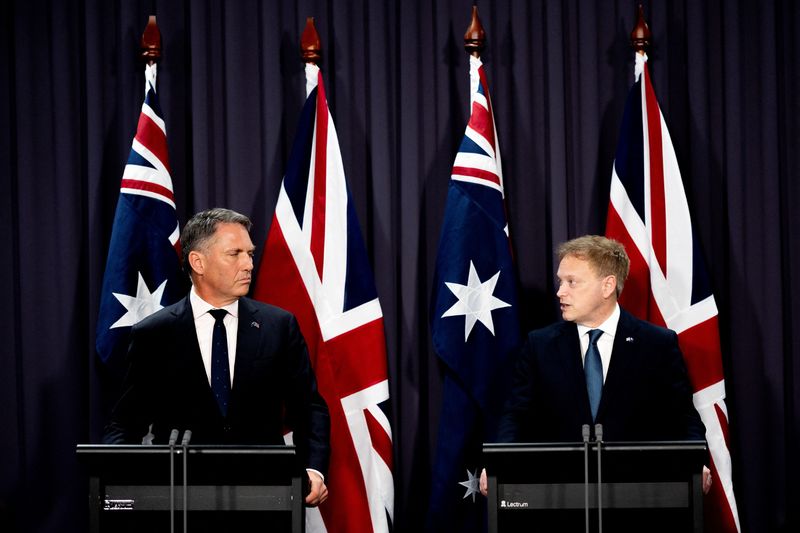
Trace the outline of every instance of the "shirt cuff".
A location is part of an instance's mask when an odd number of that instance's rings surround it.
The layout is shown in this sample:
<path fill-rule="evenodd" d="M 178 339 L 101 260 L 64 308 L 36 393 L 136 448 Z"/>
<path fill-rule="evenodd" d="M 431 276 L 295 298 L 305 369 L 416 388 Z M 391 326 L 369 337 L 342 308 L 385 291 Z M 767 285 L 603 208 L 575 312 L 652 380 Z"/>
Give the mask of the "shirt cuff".
<path fill-rule="evenodd" d="M 309 472 L 313 472 L 320 476 L 321 480 L 322 478 L 323 484 L 325 481 L 325 476 L 319 471 L 315 469 L 311 468 L 307 468 L 306 471 Z"/>

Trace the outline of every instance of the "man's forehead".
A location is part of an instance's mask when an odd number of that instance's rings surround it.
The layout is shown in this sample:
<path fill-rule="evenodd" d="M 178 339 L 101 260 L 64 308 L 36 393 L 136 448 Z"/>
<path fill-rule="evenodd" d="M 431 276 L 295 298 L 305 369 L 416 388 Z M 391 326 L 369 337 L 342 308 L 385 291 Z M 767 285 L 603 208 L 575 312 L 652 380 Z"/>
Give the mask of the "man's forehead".
<path fill-rule="evenodd" d="M 589 259 L 584 256 L 581 256 L 570 254 L 563 257 L 559 264 L 558 275 L 574 273 L 587 270 L 596 273 L 596 269 L 594 264 Z"/>

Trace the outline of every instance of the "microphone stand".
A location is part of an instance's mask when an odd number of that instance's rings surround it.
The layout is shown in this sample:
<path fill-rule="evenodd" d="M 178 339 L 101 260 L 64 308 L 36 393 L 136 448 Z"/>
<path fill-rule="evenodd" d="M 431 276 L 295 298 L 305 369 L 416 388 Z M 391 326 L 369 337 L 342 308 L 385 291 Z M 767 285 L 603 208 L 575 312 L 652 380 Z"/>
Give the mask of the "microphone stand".
<path fill-rule="evenodd" d="M 191 430 L 186 429 L 184 432 L 181 444 L 183 451 L 183 533 L 187 533 L 187 521 L 188 497 L 187 482 L 188 474 L 187 465 L 188 447 L 192 434 Z"/>
<path fill-rule="evenodd" d="M 589 533 L 589 449 L 590 427 L 587 423 L 582 426 L 582 434 L 584 446 L 584 497 L 585 519 L 585 533 Z"/>
<path fill-rule="evenodd" d="M 169 510 L 170 518 L 170 532 L 174 533 L 175 507 L 175 491 L 174 468 L 174 460 L 175 446 L 179 433 L 178 429 L 173 429 L 170 434 L 168 443 L 169 447 L 170 467 L 170 512 Z"/>
<path fill-rule="evenodd" d="M 595 424 L 595 433 L 597 448 L 597 460 L 598 472 L 597 479 L 598 513 L 598 533 L 602 533 L 602 510 L 603 506 L 602 497 L 602 476 L 601 455 L 601 451 L 603 440 L 603 429 L 602 424 Z"/>

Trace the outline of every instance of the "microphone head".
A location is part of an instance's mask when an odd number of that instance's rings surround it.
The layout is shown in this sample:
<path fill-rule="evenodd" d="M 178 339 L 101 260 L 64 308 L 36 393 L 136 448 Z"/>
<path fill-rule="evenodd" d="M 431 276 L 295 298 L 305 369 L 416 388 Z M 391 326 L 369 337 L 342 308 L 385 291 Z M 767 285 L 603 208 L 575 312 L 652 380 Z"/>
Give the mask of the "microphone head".
<path fill-rule="evenodd" d="M 191 439 L 192 434 L 191 430 L 187 430 L 184 431 L 183 438 L 181 444 L 183 446 L 187 446 L 189 443 Z"/>
<path fill-rule="evenodd" d="M 596 424 L 595 427 L 595 436 L 597 441 L 602 441 L 603 439 L 603 428 L 602 424 Z"/>
<path fill-rule="evenodd" d="M 582 434 L 583 440 L 584 442 L 588 442 L 590 437 L 590 428 L 589 424 L 583 424 L 582 427 Z"/>
<path fill-rule="evenodd" d="M 173 429 L 170 434 L 169 440 L 168 442 L 169 446 L 174 446 L 178 439 L 179 434 L 179 430 L 177 429 Z"/>

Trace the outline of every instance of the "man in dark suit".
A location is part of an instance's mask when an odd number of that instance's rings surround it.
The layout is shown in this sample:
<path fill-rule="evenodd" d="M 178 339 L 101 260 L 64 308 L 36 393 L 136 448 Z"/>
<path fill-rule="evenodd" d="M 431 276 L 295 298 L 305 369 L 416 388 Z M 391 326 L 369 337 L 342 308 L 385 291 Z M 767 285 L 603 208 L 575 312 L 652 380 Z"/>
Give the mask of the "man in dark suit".
<path fill-rule="evenodd" d="M 558 250 L 559 263 L 557 296 L 564 321 L 530 332 L 515 367 L 511 392 L 498 428 L 498 441 L 503 442 L 578 442 L 582 440 L 582 425 L 602 423 L 605 441 L 704 440 L 704 427 L 692 403 L 692 392 L 676 333 L 640 320 L 620 308 L 617 301 L 629 271 L 629 260 L 623 246 L 617 242 L 600 236 L 585 236 L 563 243 Z M 704 468 L 703 481 L 706 492 L 710 487 L 710 472 Z M 481 489 L 486 495 L 485 472 L 481 480 Z"/>
<path fill-rule="evenodd" d="M 293 430 L 293 441 L 309 475 L 309 493 L 305 503 L 316 506 L 328 498 L 323 476 L 328 466 L 330 422 L 327 406 L 318 391 L 305 344 L 296 319 L 284 310 L 246 298 L 252 276 L 254 247 L 249 235 L 250 219 L 231 210 L 217 208 L 198 213 L 185 226 L 181 236 L 184 263 L 192 280 L 192 288 L 187 298 L 148 317 L 133 327 L 128 357 L 130 366 L 123 385 L 123 393 L 113 412 L 111 421 L 106 429 L 105 442 L 139 444 L 147 433 L 153 434 L 155 443 L 167 441 L 172 428 L 191 429 L 193 444 L 283 444 L 284 425 Z"/>

